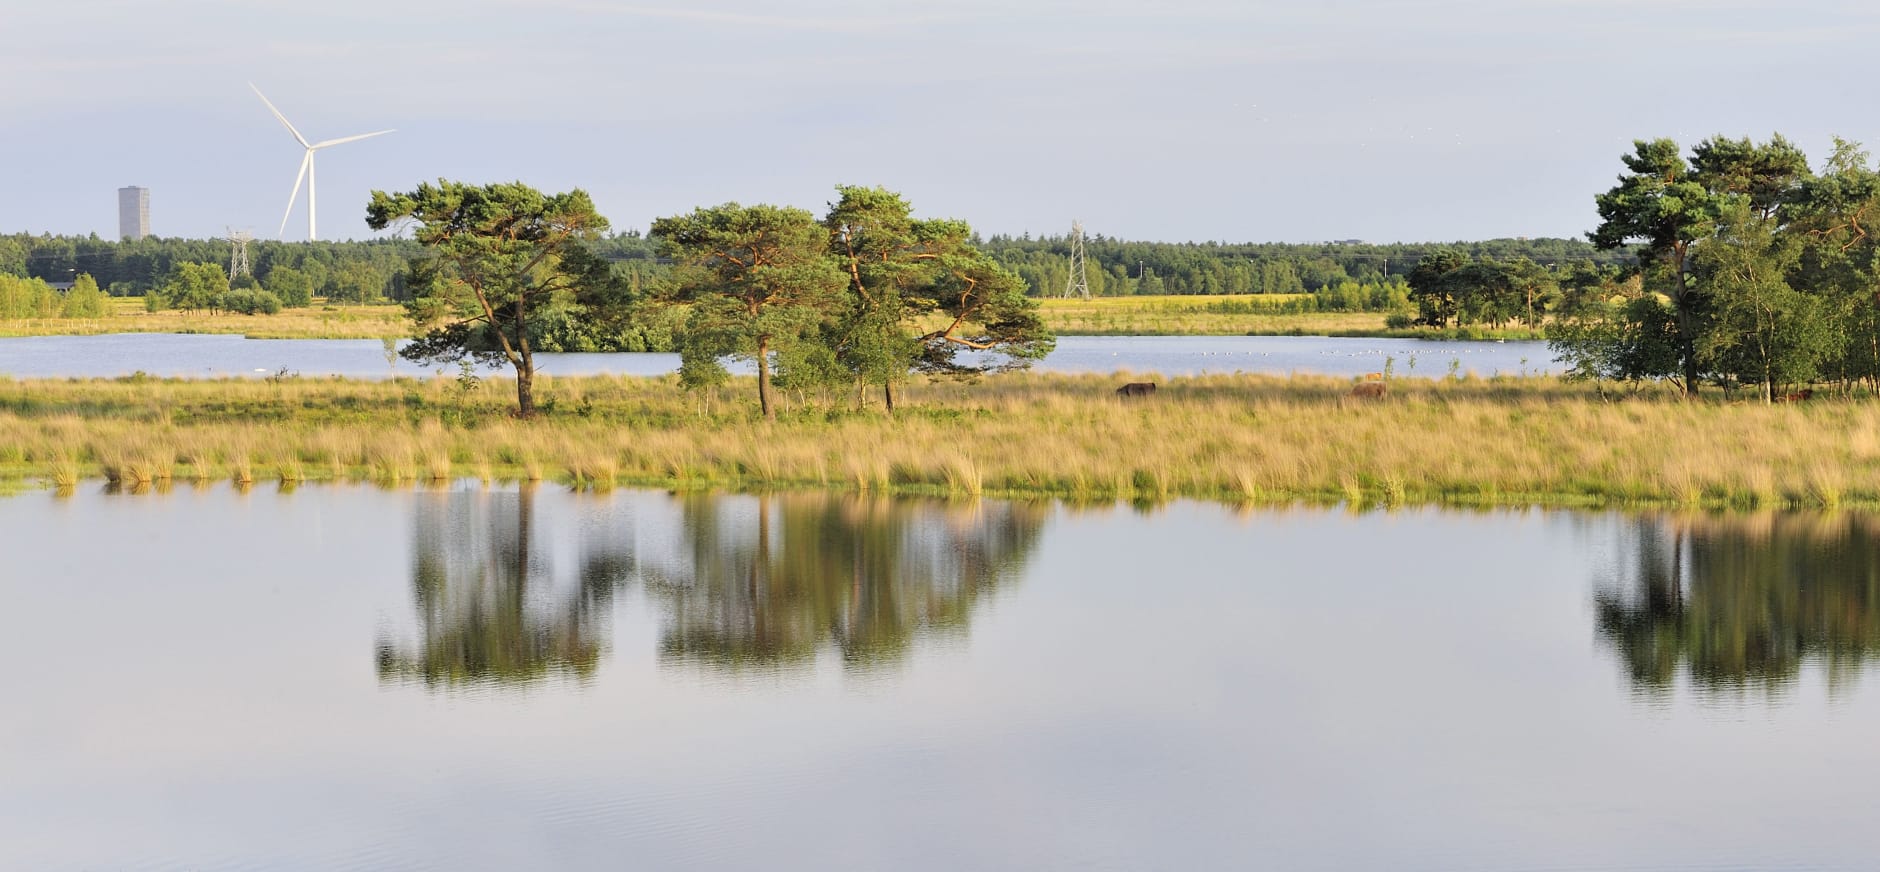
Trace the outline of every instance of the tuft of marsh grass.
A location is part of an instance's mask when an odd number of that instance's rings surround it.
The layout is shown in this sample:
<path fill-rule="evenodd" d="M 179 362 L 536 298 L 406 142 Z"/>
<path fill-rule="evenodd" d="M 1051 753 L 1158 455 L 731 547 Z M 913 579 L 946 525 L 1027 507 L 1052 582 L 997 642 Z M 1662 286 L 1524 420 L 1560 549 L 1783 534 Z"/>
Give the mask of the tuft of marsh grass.
<path fill-rule="evenodd" d="M 69 458 L 60 458 L 52 463 L 48 471 L 47 477 L 56 490 L 63 496 L 70 495 L 75 489 L 81 477 L 77 463 Z"/>
<path fill-rule="evenodd" d="M 1398 507 L 1406 504 L 1406 488 L 1403 480 L 1400 475 L 1394 474 L 1385 477 L 1381 483 L 1381 497 L 1383 504 L 1387 507 Z"/>
<path fill-rule="evenodd" d="M 943 476 L 949 492 L 976 497 L 982 496 L 984 489 L 983 476 L 975 463 L 967 457 L 956 455 L 945 460 L 943 467 Z"/>
<path fill-rule="evenodd" d="M 1363 489 L 1357 477 L 1349 474 L 1340 475 L 1338 483 L 1339 489 L 1345 503 L 1352 506 L 1362 506 L 1365 502 Z"/>
<path fill-rule="evenodd" d="M 305 470 L 297 458 L 287 458 L 278 463 L 276 467 L 276 478 L 283 488 L 290 489 L 306 480 Z"/>

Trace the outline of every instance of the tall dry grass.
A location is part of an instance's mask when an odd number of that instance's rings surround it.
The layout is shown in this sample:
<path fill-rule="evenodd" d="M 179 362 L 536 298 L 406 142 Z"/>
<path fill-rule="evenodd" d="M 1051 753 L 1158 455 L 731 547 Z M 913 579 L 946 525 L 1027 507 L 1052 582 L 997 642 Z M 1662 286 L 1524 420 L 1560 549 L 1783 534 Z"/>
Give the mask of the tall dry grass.
<path fill-rule="evenodd" d="M 51 318 L 0 320 L 0 336 L 99 335 L 113 333 L 171 333 L 232 334 L 261 339 L 368 339 L 407 338 L 411 330 L 402 306 L 381 304 L 367 305 L 329 305 L 322 300 L 309 307 L 284 309 L 275 315 L 249 315 L 170 310 L 145 312 L 143 298 L 112 298 L 103 318 Z"/>
<path fill-rule="evenodd" d="M 1279 305 L 1291 298 L 1307 295 L 1267 295 L 1119 297 L 1090 299 L 1041 299 L 1041 317 L 1058 333 L 1068 335 L 1370 335 L 1384 332 L 1386 316 L 1380 313 L 1329 313 L 1231 312 L 1209 311 L 1207 307 L 1224 302 L 1250 301 L 1255 305 Z"/>
<path fill-rule="evenodd" d="M 1608 402 L 1588 388 L 1551 379 L 1395 380 L 1383 401 L 1353 399 L 1349 382 L 1331 378 L 1219 375 L 1165 380 L 1155 397 L 1124 403 L 1112 394 L 1115 384 L 1143 377 L 1007 374 L 970 383 L 918 380 L 906 387 L 895 415 L 791 398 L 779 421 L 767 425 L 755 412 L 743 381 L 710 398 L 687 394 L 670 378 L 543 378 L 538 390 L 549 413 L 530 423 L 508 418 L 513 384 L 493 378 L 465 397 L 449 379 L 366 382 L 322 379 L 187 381 L 0 381 L 0 477 L 67 482 L 100 475 L 128 482 L 358 479 L 396 484 L 458 477 L 556 479 L 589 489 L 632 484 L 678 487 L 778 488 L 820 487 L 974 495 L 1048 495 L 1077 500 L 1198 498 L 1240 502 L 1315 500 L 1394 505 L 1434 502 L 1489 504 L 1646 504 L 1755 507 L 1880 505 L 1880 405 L 1836 399 L 1772 406 L 1683 401 L 1666 392 Z"/>

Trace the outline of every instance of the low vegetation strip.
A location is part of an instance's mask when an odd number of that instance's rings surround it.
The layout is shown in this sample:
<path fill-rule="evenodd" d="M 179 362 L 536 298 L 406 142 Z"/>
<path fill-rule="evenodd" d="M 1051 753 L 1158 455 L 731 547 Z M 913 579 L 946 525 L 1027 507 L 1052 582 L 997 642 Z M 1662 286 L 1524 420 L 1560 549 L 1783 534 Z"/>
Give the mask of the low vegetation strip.
<path fill-rule="evenodd" d="M 241 335 L 257 339 L 400 339 L 409 337 L 412 329 L 401 305 L 334 305 L 322 303 L 308 308 L 289 308 L 272 315 L 173 310 L 145 311 L 139 298 L 110 299 L 103 312 L 93 317 L 49 317 L 12 320 L 0 319 L 0 337 L 79 335 L 98 335 L 118 333 L 167 333 Z"/>
<path fill-rule="evenodd" d="M 1523 327 L 1496 329 L 1477 326 L 1461 328 L 1387 327 L 1384 313 L 1269 311 L 1252 303 L 1242 306 L 1228 305 L 1241 298 L 1139 297 L 1084 301 L 1048 299 L 1041 301 L 1043 321 L 1059 335 L 1226 336 L 1257 335 L 1309 335 L 1380 338 L 1486 339 L 1541 338 L 1542 334 Z M 103 315 L 87 318 L 52 317 L 0 321 L 0 337 L 158 333 L 239 335 L 257 339 L 406 339 L 413 330 L 402 305 L 318 305 L 308 308 L 290 308 L 273 315 L 167 310 L 152 312 L 128 305 L 136 300 L 114 300 Z"/>
<path fill-rule="evenodd" d="M 1331 378 L 1231 375 L 1168 379 L 1012 373 L 969 382 L 915 380 L 894 415 L 852 407 L 852 397 L 784 396 L 779 420 L 766 424 L 746 400 L 747 384 L 686 393 L 673 378 L 544 378 L 540 420 L 511 419 L 505 381 L 444 378 L 382 382 L 311 379 L 190 381 L 141 379 L 0 381 L 0 480 L 65 487 L 100 477 L 132 490 L 192 481 L 281 482 L 352 480 L 548 479 L 583 487 L 642 485 L 682 488 L 811 488 L 1151 502 L 1180 497 L 1236 502 L 1347 501 L 1353 504 L 1804 506 L 1880 505 L 1880 406 L 1819 395 L 1807 402 L 1767 405 L 1679 400 L 1670 390 L 1610 400 L 1589 387 L 1548 378 L 1394 379 L 1383 398 L 1353 398 L 1351 382 Z M 1115 387 L 1139 379 L 1159 383 L 1153 395 L 1120 399 Z"/>

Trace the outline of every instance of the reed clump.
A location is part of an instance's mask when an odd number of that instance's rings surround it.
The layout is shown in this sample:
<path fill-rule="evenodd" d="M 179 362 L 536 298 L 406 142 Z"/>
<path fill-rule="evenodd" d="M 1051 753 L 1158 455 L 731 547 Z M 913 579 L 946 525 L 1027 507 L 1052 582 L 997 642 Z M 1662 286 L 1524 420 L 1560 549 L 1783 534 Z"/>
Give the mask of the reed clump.
<path fill-rule="evenodd" d="M 971 496 L 1053 496 L 1083 502 L 1193 498 L 1249 503 L 1307 500 L 1390 506 L 1434 502 L 1472 504 L 1650 504 L 1747 508 L 1880 506 L 1880 403 L 1819 395 L 1807 404 L 1741 405 L 1650 391 L 1624 398 L 1549 377 L 1506 379 L 1396 379 L 1384 400 L 1351 402 L 1349 381 L 1334 378 L 1215 375 L 1180 378 L 1010 373 L 967 382 L 915 379 L 900 391 L 896 413 L 789 394 L 774 424 L 758 417 L 748 380 L 702 394 L 686 394 L 673 378 L 556 378 L 557 408 L 532 422 L 510 418 L 513 384 L 497 378 L 468 394 L 422 380 L 0 380 L 0 478 L 72 485 L 85 478 L 109 477 L 127 484 L 225 480 L 441 482 L 466 473 L 485 479 L 553 479 L 594 489 L 622 484 L 693 488 L 829 488 Z M 1154 397 L 1123 403 L 1112 392 L 1124 380 L 1156 380 L 1163 386 Z"/>

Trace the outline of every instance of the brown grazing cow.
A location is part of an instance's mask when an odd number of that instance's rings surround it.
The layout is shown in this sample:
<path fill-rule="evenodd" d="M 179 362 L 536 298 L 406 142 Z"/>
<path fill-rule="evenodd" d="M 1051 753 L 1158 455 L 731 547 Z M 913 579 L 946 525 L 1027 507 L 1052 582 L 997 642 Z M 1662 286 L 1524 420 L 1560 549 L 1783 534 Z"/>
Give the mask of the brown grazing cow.
<path fill-rule="evenodd" d="M 1144 396 L 1153 394 L 1157 389 L 1156 383 L 1128 383 L 1117 389 L 1116 394 L 1121 397 Z"/>
<path fill-rule="evenodd" d="M 1812 399 L 1814 392 L 1812 388 L 1804 388 L 1801 391 L 1778 396 L 1774 398 L 1774 402 L 1803 402 Z"/>
<path fill-rule="evenodd" d="M 1355 385 L 1350 392 L 1350 396 L 1358 398 L 1367 398 L 1374 399 L 1384 397 L 1387 393 L 1387 383 L 1382 381 L 1365 381 Z"/>

